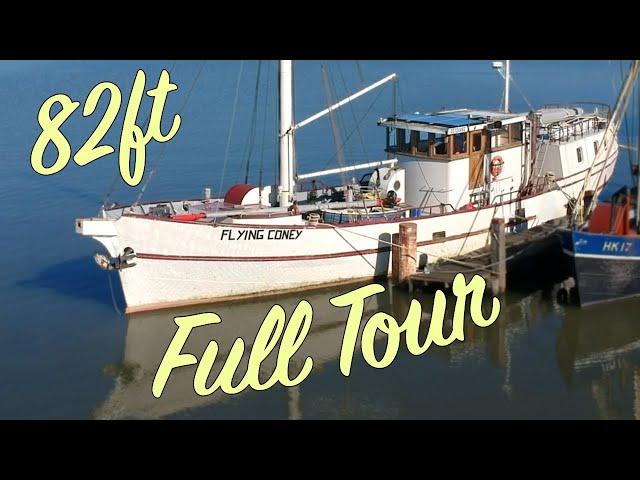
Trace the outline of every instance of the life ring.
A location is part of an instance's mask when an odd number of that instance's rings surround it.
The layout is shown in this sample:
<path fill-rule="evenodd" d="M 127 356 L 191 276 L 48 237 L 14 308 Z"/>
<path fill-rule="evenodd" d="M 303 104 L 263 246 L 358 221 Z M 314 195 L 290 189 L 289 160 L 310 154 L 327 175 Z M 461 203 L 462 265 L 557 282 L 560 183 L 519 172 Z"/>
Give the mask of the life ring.
<path fill-rule="evenodd" d="M 499 176 L 502 171 L 504 163 L 503 158 L 499 156 L 495 156 L 490 162 L 490 172 L 493 178 L 495 178 Z"/>

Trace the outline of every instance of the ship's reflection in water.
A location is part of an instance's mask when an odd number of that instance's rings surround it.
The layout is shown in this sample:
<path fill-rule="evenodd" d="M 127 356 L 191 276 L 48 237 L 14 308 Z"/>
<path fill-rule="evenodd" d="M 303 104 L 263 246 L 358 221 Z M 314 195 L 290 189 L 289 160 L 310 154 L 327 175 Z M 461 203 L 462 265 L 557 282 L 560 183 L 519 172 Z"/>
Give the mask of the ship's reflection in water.
<path fill-rule="evenodd" d="M 465 342 L 455 342 L 447 347 L 432 347 L 423 356 L 415 357 L 402 348 L 392 365 L 384 369 L 375 369 L 364 363 L 357 344 L 350 377 L 344 377 L 339 371 L 339 357 L 348 311 L 331 306 L 329 299 L 360 285 L 343 287 L 239 303 L 209 305 L 137 314 L 129 316 L 122 361 L 117 365 L 105 365 L 105 372 L 115 376 L 114 387 L 106 399 L 94 412 L 94 417 L 102 419 L 129 418 L 496 418 L 640 418 L 640 322 L 634 312 L 639 312 L 640 302 L 636 300 L 583 310 L 556 304 L 554 289 L 507 295 L 498 321 L 488 328 L 479 328 L 466 321 Z M 266 313 L 277 302 L 290 315 L 301 298 L 308 300 L 314 308 L 312 327 L 301 348 L 292 359 L 292 372 L 296 372 L 306 357 L 311 356 L 315 362 L 310 376 L 297 387 L 287 388 L 277 385 L 265 391 L 256 392 L 250 389 L 233 396 L 218 391 L 208 396 L 196 395 L 193 386 L 196 365 L 173 369 L 161 398 L 155 398 L 150 391 L 154 375 L 177 328 L 172 318 L 210 311 L 219 315 L 223 323 L 201 327 L 192 331 L 182 351 L 193 354 L 199 359 L 210 341 L 215 339 L 220 349 L 209 383 L 215 378 L 235 339 L 242 336 L 246 346 L 237 379 L 244 373 L 251 345 Z M 367 300 L 363 320 L 379 311 L 389 313 L 401 322 L 407 313 L 411 296 L 385 282 L 386 291 Z M 425 336 L 433 298 L 431 293 L 415 293 L 415 297 L 423 304 Z M 277 356 L 276 350 L 261 365 L 261 380 L 268 378 L 273 370 Z M 448 302 L 446 318 L 451 320 L 454 302 L 452 297 Z M 386 340 L 380 335 L 378 359 L 382 356 Z"/>
<path fill-rule="evenodd" d="M 562 376 L 571 388 L 587 388 L 592 397 L 600 419 L 620 419 L 633 418 L 640 421 L 640 314 L 640 302 L 636 301 L 595 306 L 583 311 L 573 309 L 567 312 L 558 338 L 557 349 L 558 362 Z"/>

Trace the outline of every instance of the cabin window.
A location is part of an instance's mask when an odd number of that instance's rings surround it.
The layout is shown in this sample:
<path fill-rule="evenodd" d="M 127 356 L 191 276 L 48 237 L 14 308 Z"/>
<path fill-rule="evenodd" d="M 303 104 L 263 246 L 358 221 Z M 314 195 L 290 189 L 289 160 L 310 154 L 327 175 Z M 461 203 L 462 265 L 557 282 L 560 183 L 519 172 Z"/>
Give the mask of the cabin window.
<path fill-rule="evenodd" d="M 448 137 L 443 134 L 435 134 L 434 139 L 434 155 L 448 155 Z"/>
<path fill-rule="evenodd" d="M 497 133 L 495 137 L 494 146 L 497 148 L 503 148 L 517 145 L 522 143 L 523 129 L 523 124 L 520 122 L 508 125 L 504 125 Z"/>
<path fill-rule="evenodd" d="M 583 154 L 582 149 L 583 148 L 579 147 L 577 149 L 577 155 L 578 163 L 582 163 L 583 161 Z"/>
<path fill-rule="evenodd" d="M 509 145 L 510 141 L 509 131 L 509 127 L 505 125 L 499 132 L 497 138 L 497 147 L 503 147 Z"/>
<path fill-rule="evenodd" d="M 453 135 L 453 155 L 462 154 L 466 154 L 468 150 L 467 149 L 467 133 L 461 133 Z"/>
<path fill-rule="evenodd" d="M 480 132 L 476 132 L 472 134 L 472 152 L 479 152 L 482 148 L 482 133 Z"/>
<path fill-rule="evenodd" d="M 398 128 L 396 131 L 396 146 L 399 151 L 408 151 L 410 143 L 410 139 L 406 130 Z"/>
<path fill-rule="evenodd" d="M 429 134 L 426 132 L 419 132 L 419 137 L 417 146 L 417 150 L 419 153 L 428 154 L 429 148 Z"/>
<path fill-rule="evenodd" d="M 419 141 L 419 132 L 417 131 L 410 131 L 410 153 L 415 154 L 417 150 Z"/>
<path fill-rule="evenodd" d="M 510 143 L 520 143 L 522 140 L 522 124 L 520 123 L 517 123 L 509 125 L 510 137 Z"/>

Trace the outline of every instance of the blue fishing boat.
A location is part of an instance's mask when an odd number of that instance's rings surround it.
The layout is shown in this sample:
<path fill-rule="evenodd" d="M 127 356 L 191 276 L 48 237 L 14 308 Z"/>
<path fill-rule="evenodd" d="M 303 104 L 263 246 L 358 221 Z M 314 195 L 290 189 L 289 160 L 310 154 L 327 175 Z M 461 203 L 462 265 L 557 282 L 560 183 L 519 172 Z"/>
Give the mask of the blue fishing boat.
<path fill-rule="evenodd" d="M 574 295 L 581 306 L 640 295 L 640 233 L 637 220 L 637 187 L 632 190 L 625 188 L 615 193 L 610 201 L 598 205 L 584 230 L 570 229 L 562 231 L 563 252 L 569 257 L 569 272 L 575 280 L 576 285 Z"/>
<path fill-rule="evenodd" d="M 637 154 L 637 164 L 630 163 L 634 187 L 626 186 L 618 190 L 606 201 L 597 204 L 597 192 L 603 183 L 601 177 L 593 174 L 593 164 L 588 171 L 582 188 L 577 198 L 571 198 L 568 206 L 571 218 L 569 228 L 559 230 L 570 278 L 569 282 L 564 282 L 558 293 L 559 301 L 570 300 L 582 306 L 611 301 L 640 295 L 640 203 L 637 198 L 640 187 L 640 174 L 637 167 L 640 162 L 640 122 L 638 122 L 638 147 L 624 146 L 627 150 L 635 150 Z M 616 111 L 621 104 L 626 105 L 631 95 L 621 96 L 617 100 Z M 603 149 L 612 138 L 604 140 L 603 144 L 597 148 L 595 164 Z M 624 87 L 628 94 L 633 91 L 633 85 L 628 83 Z M 636 118 L 640 118 L 640 102 L 636 102 Z M 636 93 L 640 93 L 640 86 L 635 82 Z"/>

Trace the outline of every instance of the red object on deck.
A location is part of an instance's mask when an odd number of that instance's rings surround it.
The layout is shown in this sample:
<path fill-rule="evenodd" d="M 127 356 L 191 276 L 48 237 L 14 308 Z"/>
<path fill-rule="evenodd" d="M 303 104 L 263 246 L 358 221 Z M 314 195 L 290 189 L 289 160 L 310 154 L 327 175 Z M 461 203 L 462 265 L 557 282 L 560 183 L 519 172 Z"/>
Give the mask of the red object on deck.
<path fill-rule="evenodd" d="M 611 227 L 612 205 L 610 202 L 604 202 L 597 205 L 589 222 L 588 232 L 593 233 L 612 233 L 618 235 L 629 235 L 629 218 L 630 204 L 622 205 L 618 205 L 615 209 L 615 219 L 613 223 L 613 231 Z"/>
<path fill-rule="evenodd" d="M 175 215 L 173 215 L 169 218 L 176 220 L 187 221 L 194 221 L 199 219 L 206 218 L 206 214 L 202 212 L 200 213 Z"/>
<path fill-rule="evenodd" d="M 248 184 L 236 184 L 231 187 L 227 192 L 224 198 L 224 203 L 236 205 L 241 205 L 245 195 L 250 191 L 256 187 Z"/>

